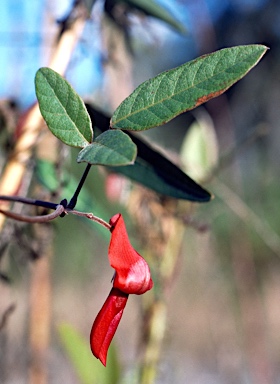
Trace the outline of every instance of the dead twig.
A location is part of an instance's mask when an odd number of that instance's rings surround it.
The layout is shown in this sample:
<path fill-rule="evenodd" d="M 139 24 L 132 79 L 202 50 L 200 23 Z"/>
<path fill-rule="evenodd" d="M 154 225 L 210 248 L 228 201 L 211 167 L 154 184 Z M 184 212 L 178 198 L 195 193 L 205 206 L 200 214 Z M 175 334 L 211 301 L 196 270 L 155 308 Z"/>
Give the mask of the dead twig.
<path fill-rule="evenodd" d="M 12 303 L 5 311 L 0 320 L 0 332 L 6 326 L 9 316 L 13 313 L 16 307 L 16 304 L 14 303 Z"/>

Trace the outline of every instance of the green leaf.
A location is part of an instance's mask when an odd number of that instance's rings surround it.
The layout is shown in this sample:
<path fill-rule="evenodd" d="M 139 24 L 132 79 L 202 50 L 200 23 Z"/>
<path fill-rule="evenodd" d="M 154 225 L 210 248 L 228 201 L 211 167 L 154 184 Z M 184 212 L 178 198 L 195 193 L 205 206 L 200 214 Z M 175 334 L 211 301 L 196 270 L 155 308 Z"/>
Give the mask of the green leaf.
<path fill-rule="evenodd" d="M 83 149 L 80 152 L 77 159 L 77 162 L 86 162 L 90 164 L 100 165 L 115 166 L 121 166 L 131 164 L 133 163 L 136 157 L 137 153 L 137 147 L 133 142 L 128 135 L 121 131 L 115 130 L 107 130 L 96 138 L 92 144 L 87 146 Z"/>
<path fill-rule="evenodd" d="M 193 180 L 179 168 L 160 153 L 158 152 L 142 140 L 134 136 L 132 138 L 138 149 L 138 154 L 135 163 L 132 165 L 124 167 L 115 167 L 111 169 L 114 172 L 120 173 L 162 195 L 164 195 L 179 199 L 183 199 L 191 201 L 202 202 L 208 202 L 211 198 L 211 194 Z"/>
<path fill-rule="evenodd" d="M 186 28 L 167 11 L 168 10 L 159 4 L 159 3 L 152 0 L 126 0 L 125 2 L 131 6 L 141 11 L 145 14 L 156 18 L 165 22 L 175 29 L 179 32 L 182 33 L 186 33 Z"/>
<path fill-rule="evenodd" d="M 218 141 L 213 123 L 209 115 L 205 112 L 200 114 L 199 114 L 197 119 L 189 128 L 186 134 L 181 147 L 180 156 L 185 171 L 192 177 L 199 181 L 202 181 L 209 178 L 213 170 L 217 165 L 218 161 Z"/>
<path fill-rule="evenodd" d="M 112 344 L 108 352 L 107 368 L 106 368 L 91 354 L 89 343 L 85 338 L 78 333 L 76 329 L 69 324 L 61 324 L 58 328 L 59 335 L 63 346 L 68 355 L 81 383 L 84 384 L 115 384 L 118 382 L 120 374 L 120 369 L 116 353 Z"/>
<path fill-rule="evenodd" d="M 68 145 L 82 148 L 92 142 L 93 132 L 91 122 L 84 104 L 82 100 L 68 82 L 61 76 L 50 68 L 41 68 L 36 72 L 35 83 L 36 93 L 41 113 L 52 133 L 63 142 Z"/>
<path fill-rule="evenodd" d="M 178 167 L 147 143 L 141 138 L 135 134 L 128 132 L 128 134 L 136 145 L 137 147 L 137 157 L 134 164 L 124 167 L 118 167 L 110 168 L 112 172 L 123 174 L 135 181 L 138 182 L 162 195 L 169 196 L 174 198 L 200 202 L 208 202 L 211 198 L 211 194 L 206 190 L 194 181 Z M 98 128 L 102 131 L 106 130 L 109 124 L 109 117 L 99 110 L 90 105 L 87 105 L 88 112 Z"/>
<path fill-rule="evenodd" d="M 190 110 L 211 99 L 218 96 L 224 92 L 232 85 L 248 73 L 259 61 L 267 50 L 267 47 L 260 45 L 249 45 L 226 48 L 210 54 L 202 56 L 179 67 L 162 73 L 155 77 L 143 83 L 129 96 L 125 99 L 115 111 L 111 119 L 110 126 L 114 128 L 133 130 L 143 130 L 162 125 L 185 111 Z"/>

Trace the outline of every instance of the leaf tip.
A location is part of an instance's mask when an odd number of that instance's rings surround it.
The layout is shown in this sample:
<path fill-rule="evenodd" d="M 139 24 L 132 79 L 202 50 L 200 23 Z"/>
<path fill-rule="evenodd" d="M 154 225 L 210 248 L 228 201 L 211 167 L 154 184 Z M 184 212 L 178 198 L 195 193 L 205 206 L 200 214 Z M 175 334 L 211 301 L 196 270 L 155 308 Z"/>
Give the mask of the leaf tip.
<path fill-rule="evenodd" d="M 110 118 L 109 129 L 114 129 L 114 124 L 112 118 Z"/>
<path fill-rule="evenodd" d="M 255 46 L 258 46 L 261 50 L 260 60 L 264 55 L 265 55 L 268 50 L 270 50 L 270 47 L 267 46 L 263 44 L 258 44 Z"/>

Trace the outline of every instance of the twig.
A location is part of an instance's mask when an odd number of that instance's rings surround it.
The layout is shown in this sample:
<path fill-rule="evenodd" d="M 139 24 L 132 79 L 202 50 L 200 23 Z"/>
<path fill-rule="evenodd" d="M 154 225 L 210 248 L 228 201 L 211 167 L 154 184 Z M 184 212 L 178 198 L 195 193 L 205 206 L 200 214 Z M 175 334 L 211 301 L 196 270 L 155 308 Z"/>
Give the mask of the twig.
<path fill-rule="evenodd" d="M 57 205 L 57 207 L 55 211 L 51 213 L 46 215 L 34 216 L 23 215 L 19 214 L 9 211 L 1 210 L 0 208 L 0 213 L 4 214 L 5 216 L 13 219 L 18 221 L 30 223 L 45 223 L 50 221 L 56 218 L 62 214 L 64 211 L 65 213 L 65 208 L 61 205 Z"/>
<path fill-rule="evenodd" d="M 45 201 L 34 199 L 29 198 L 21 196 L 12 196 L 0 195 L 0 200 L 15 202 L 19 202 L 24 204 L 33 205 L 40 207 L 42 207 L 56 210 L 58 204 L 46 201 Z"/>
<path fill-rule="evenodd" d="M 111 229 L 111 225 L 102 219 L 96 216 L 91 213 L 80 212 L 80 211 L 75 210 L 71 210 L 67 208 L 66 207 L 65 212 L 73 214 L 78 216 L 85 217 L 89 219 L 98 223 L 103 226 L 107 229 L 109 230 Z"/>
<path fill-rule="evenodd" d="M 23 215 L 9 211 L 7 211 L 0 209 L 0 213 L 12 219 L 23 222 L 32 223 L 45 223 L 51 221 L 55 219 L 59 216 L 70 213 L 81 217 L 85 217 L 91 220 L 96 222 L 104 227 L 109 230 L 111 229 L 111 225 L 104 220 L 96 216 L 92 213 L 83 212 L 72 209 L 68 207 L 65 208 L 62 204 L 56 204 L 49 202 L 44 202 L 39 200 L 35 200 L 27 198 L 10 196 L 0 196 L 0 200 L 15 201 L 32 205 L 47 207 L 53 209 L 56 207 L 54 212 L 46 215 L 32 216 L 27 215 Z"/>
<path fill-rule="evenodd" d="M 218 189 L 217 195 L 221 198 L 234 213 L 246 223 L 250 223 L 253 227 L 260 237 L 269 248 L 278 256 L 280 255 L 280 237 L 270 226 L 264 218 L 260 218 L 240 197 L 224 184 L 215 178 L 215 183 Z"/>
<path fill-rule="evenodd" d="M 227 152 L 222 155 L 219 160 L 218 164 L 214 167 L 209 175 L 201 181 L 206 184 L 213 180 L 221 171 L 233 163 L 237 156 L 243 152 L 249 147 L 257 140 L 268 133 L 263 126 L 264 125 L 260 125 L 248 133 L 245 137 L 241 138 L 237 143 L 227 150 Z"/>
<path fill-rule="evenodd" d="M 8 318 L 12 313 L 15 309 L 16 307 L 15 303 L 14 303 L 10 305 L 5 311 L 0 320 L 0 331 L 4 328 L 7 322 Z"/>

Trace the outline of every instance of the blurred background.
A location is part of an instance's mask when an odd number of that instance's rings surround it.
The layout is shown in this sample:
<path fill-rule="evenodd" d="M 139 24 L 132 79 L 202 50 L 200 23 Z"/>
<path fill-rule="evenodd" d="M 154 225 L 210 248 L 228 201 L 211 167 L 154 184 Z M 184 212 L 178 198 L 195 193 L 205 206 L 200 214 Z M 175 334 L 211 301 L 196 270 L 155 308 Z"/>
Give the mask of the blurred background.
<path fill-rule="evenodd" d="M 157 0 L 171 18 L 146 15 L 137 1 L 99 1 L 75 2 L 69 1 L 1 0 L 0 5 L 0 163 L 3 172 L 15 147 L 26 111 L 36 102 L 34 80 L 37 68 L 50 65 L 67 30 L 76 33 L 76 41 L 68 43 L 69 59 L 65 60 L 63 73 L 83 99 L 109 115 L 134 88 L 148 78 L 199 56 L 225 47 L 258 43 L 267 45 L 270 49 L 256 68 L 223 95 L 161 127 L 155 128 L 143 134 L 216 197 L 208 204 L 176 203 L 176 213 L 180 212 L 180 236 L 174 234 L 169 251 L 177 256 L 170 277 L 164 282 L 160 302 L 164 304 L 166 320 L 161 319 L 165 327 L 164 338 L 158 347 L 160 354 L 156 383 L 227 384 L 235 383 L 272 384 L 280 383 L 280 245 L 278 203 L 280 192 L 279 118 L 280 88 L 280 2 L 275 0 Z M 54 222 L 52 229 L 6 222 L 1 232 L 0 251 L 0 383 L 87 383 L 81 372 L 87 369 L 76 365 L 77 359 L 71 350 L 72 332 L 80 334 L 77 343 L 87 340 L 91 325 L 109 292 L 112 272 L 107 259 L 109 235 L 95 226 L 73 217 Z M 161 242 L 152 225 L 164 222 L 166 206 L 150 191 L 123 178 L 97 168 L 92 170 L 79 206 L 80 210 L 93 211 L 106 220 L 121 210 L 126 216 L 129 234 L 136 248 L 147 258 L 152 258 L 146 245 Z M 77 151 L 59 144 L 44 133 L 32 151 L 20 191 L 28 195 L 59 201 L 59 196 L 70 198 L 84 167 L 76 162 Z M 140 305 L 140 297 L 131 297 L 115 338 L 114 379 L 101 379 L 96 383 L 138 383 L 135 367 L 143 339 L 143 316 L 147 303 Z M 151 228 L 146 234 L 142 216 L 148 212 Z M 45 260 L 49 252 L 48 261 L 36 271 L 36 264 Z M 32 325 L 43 322 L 48 322 L 37 331 Z M 36 367 L 36 352 L 43 357 Z M 156 270 L 156 263 L 152 264 L 152 272 Z M 61 54 L 65 59 L 68 49 Z M 77 26 L 76 20 L 85 20 Z"/>

